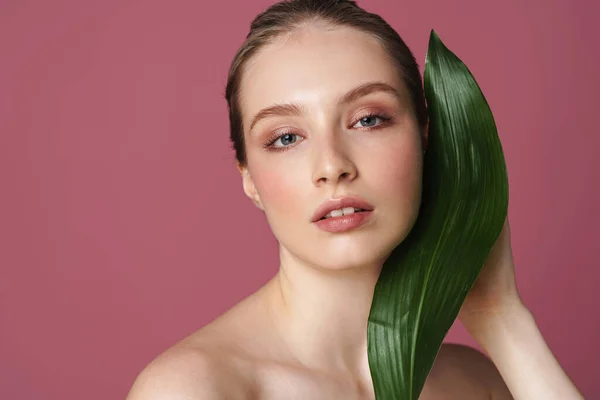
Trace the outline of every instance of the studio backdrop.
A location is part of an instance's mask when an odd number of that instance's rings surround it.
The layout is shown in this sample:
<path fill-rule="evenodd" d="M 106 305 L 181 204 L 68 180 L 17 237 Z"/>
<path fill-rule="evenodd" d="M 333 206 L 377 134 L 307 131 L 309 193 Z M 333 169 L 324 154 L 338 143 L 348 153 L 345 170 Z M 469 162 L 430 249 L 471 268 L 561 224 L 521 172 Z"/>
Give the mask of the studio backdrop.
<path fill-rule="evenodd" d="M 0 1 L 0 399 L 47 399 L 76 400 L 124 399 L 138 372 L 160 352 L 213 319 L 265 283 L 278 268 L 277 244 L 262 213 L 245 197 L 229 141 L 228 118 L 224 92 L 228 68 L 255 15 L 270 5 L 271 1 L 6 0 Z M 430 29 L 435 29 L 451 49 L 469 66 L 486 96 L 495 117 L 506 158 L 510 188 L 509 215 L 519 291 L 560 363 L 589 400 L 600 398 L 600 290 L 599 231 L 600 223 L 599 46 L 600 3 L 592 0 L 418 0 L 358 0 L 359 6 L 382 15 L 403 37 L 423 67 Z M 478 347 L 457 321 L 445 340 Z"/>

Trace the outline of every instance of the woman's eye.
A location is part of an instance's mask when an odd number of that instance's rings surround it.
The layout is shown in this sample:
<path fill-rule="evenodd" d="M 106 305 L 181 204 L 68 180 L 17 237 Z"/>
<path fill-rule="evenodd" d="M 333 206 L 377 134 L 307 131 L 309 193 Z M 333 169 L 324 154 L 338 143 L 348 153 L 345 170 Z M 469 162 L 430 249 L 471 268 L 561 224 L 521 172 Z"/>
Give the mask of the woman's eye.
<path fill-rule="evenodd" d="M 272 143 L 273 147 L 286 147 L 291 144 L 292 144 L 297 141 L 297 136 L 299 135 L 291 134 L 284 134 L 280 136 Z M 280 145 L 276 145 L 278 142 L 282 144 Z"/>
<path fill-rule="evenodd" d="M 378 119 L 382 121 L 385 119 L 381 117 L 376 115 L 369 115 L 364 117 L 363 117 L 357 121 L 357 122 L 353 127 L 357 128 L 356 124 L 361 124 L 363 125 L 358 127 L 358 128 L 362 127 L 369 128 L 375 126 Z"/>

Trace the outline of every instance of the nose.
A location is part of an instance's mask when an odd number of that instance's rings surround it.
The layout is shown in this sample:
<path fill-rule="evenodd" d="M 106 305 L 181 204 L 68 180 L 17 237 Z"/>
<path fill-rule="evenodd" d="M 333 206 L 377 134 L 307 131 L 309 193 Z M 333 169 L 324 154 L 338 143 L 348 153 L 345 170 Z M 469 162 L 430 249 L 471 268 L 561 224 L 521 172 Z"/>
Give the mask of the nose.
<path fill-rule="evenodd" d="M 355 164 L 352 160 L 350 153 L 339 139 L 334 134 L 333 136 L 325 138 L 318 143 L 316 151 L 316 158 L 313 176 L 313 181 L 316 186 L 321 186 L 325 184 L 331 184 L 336 185 L 343 181 L 349 182 L 355 179 L 358 172 Z"/>

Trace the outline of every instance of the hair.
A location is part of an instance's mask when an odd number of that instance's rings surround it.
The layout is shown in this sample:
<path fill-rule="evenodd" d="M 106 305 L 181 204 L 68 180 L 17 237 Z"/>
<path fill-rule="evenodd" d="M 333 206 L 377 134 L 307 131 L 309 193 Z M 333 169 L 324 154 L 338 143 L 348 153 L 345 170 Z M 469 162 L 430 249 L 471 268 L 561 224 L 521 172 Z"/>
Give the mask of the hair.
<path fill-rule="evenodd" d="M 367 12 L 351 0 L 285 0 L 274 4 L 258 15 L 252 22 L 245 40 L 236 54 L 230 67 L 225 93 L 228 105 L 230 126 L 230 139 L 239 165 L 245 166 L 247 162 L 244 139 L 242 112 L 240 102 L 240 86 L 246 64 L 261 48 L 273 42 L 281 36 L 291 34 L 311 22 L 322 23 L 334 28 L 339 26 L 355 28 L 376 38 L 382 45 L 396 65 L 403 81 L 408 89 L 419 126 L 423 129 L 427 122 L 427 113 L 422 80 L 418 65 L 412 52 L 394 29 L 379 15 Z"/>

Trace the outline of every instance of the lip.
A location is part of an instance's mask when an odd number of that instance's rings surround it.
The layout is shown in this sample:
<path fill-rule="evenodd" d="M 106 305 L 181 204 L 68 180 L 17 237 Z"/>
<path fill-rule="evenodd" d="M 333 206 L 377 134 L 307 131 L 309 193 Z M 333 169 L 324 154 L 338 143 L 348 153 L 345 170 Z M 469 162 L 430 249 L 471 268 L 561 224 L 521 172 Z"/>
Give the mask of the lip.
<path fill-rule="evenodd" d="M 375 208 L 373 206 L 364 200 L 359 197 L 355 196 L 345 196 L 345 197 L 334 199 L 330 199 L 319 206 L 313 215 L 311 222 L 317 222 L 326 215 L 333 210 L 349 207 L 359 208 L 367 211 L 371 211 Z M 367 214 L 371 214 L 370 212 Z"/>
<path fill-rule="evenodd" d="M 339 233 L 349 231 L 365 224 L 372 217 L 373 211 L 365 211 L 337 217 L 334 217 L 316 221 L 315 224 L 319 229 L 332 233 Z"/>

